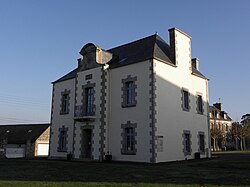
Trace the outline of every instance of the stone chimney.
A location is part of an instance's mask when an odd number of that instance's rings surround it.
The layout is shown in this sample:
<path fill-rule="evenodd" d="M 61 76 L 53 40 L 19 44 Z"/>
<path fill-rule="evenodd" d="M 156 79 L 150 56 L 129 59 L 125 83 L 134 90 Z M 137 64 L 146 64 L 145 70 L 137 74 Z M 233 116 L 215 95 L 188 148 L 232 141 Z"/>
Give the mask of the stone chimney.
<path fill-rule="evenodd" d="M 197 70 L 199 71 L 199 59 L 197 58 L 193 58 L 192 61 L 192 67 Z"/>
<path fill-rule="evenodd" d="M 176 38 L 175 29 L 176 28 L 173 28 L 168 30 L 169 31 L 170 47 L 170 59 L 176 66 L 176 41 L 175 36 Z"/>
<path fill-rule="evenodd" d="M 78 65 L 79 68 L 81 65 L 81 63 L 82 59 L 80 58 L 77 59 Z"/>
<path fill-rule="evenodd" d="M 180 30 L 176 28 L 172 28 L 167 31 L 169 31 L 170 45 L 170 58 L 171 60 L 174 64 L 179 66 L 180 64 L 177 63 L 181 62 L 189 62 L 188 67 L 189 67 L 188 70 L 191 66 L 191 37 L 187 34 Z M 185 66 L 188 64 L 181 64 Z"/>
<path fill-rule="evenodd" d="M 213 104 L 214 106 L 215 107 L 221 111 L 223 111 L 222 104 L 223 103 L 217 103 Z"/>

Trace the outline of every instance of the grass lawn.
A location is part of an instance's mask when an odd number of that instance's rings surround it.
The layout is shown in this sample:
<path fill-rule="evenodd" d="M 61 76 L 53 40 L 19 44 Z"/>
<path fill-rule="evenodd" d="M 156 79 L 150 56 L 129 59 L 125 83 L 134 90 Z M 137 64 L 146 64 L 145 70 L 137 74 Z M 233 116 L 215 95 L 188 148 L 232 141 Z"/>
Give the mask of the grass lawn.
<path fill-rule="evenodd" d="M 214 155 L 219 154 L 223 154 L 223 153 L 227 154 L 234 153 L 250 153 L 250 150 L 242 150 L 244 151 L 238 150 L 234 150 L 230 151 L 217 151 L 213 152 Z"/>
<path fill-rule="evenodd" d="M 178 162 L 155 164 L 118 163 L 95 163 L 77 162 L 61 161 L 43 160 L 39 159 L 35 160 L 9 159 L 4 159 L 0 160 L 0 186 L 9 187 L 36 187 L 40 186 L 45 187 L 80 187 L 85 186 L 91 187 L 102 186 L 113 187 L 120 186 L 124 187 L 131 186 L 147 187 L 174 186 L 196 187 L 201 186 L 250 186 L 250 153 L 238 153 L 220 154 L 216 153 L 215 158 L 209 159 L 193 160 Z"/>

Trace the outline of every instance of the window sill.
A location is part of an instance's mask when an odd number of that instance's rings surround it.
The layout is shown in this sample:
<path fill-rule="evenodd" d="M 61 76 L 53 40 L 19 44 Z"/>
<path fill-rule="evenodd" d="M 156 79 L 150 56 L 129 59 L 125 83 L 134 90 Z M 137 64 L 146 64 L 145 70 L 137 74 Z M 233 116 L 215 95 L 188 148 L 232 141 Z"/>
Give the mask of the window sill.
<path fill-rule="evenodd" d="M 127 105 L 122 105 L 122 108 L 125 108 L 136 107 L 136 104 L 131 104 Z"/>
<path fill-rule="evenodd" d="M 57 152 L 65 152 L 66 154 L 67 150 L 59 150 L 58 148 Z"/>
<path fill-rule="evenodd" d="M 190 110 L 191 109 L 182 108 L 183 111 L 189 112 Z"/>
<path fill-rule="evenodd" d="M 191 152 L 184 152 L 185 157 L 186 156 L 191 155 Z"/>
<path fill-rule="evenodd" d="M 133 151 L 128 152 L 130 151 L 121 151 L 123 152 L 120 154 L 124 155 L 136 155 L 136 152 L 135 151 L 131 152 Z"/>
<path fill-rule="evenodd" d="M 79 121 L 95 121 L 96 117 L 97 116 L 91 115 L 88 116 L 86 115 L 82 116 L 76 116 L 75 115 L 74 120 Z"/>

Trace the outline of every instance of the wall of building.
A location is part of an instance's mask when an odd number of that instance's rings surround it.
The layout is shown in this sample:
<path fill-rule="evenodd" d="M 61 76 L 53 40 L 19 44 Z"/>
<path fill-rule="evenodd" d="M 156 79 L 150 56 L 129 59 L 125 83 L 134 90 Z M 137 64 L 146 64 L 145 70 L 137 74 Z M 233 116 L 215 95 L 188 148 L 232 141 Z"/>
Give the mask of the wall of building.
<path fill-rule="evenodd" d="M 208 100 L 207 95 L 206 80 L 191 74 L 191 38 L 180 32 L 176 32 L 176 42 L 177 48 L 176 55 L 177 67 L 171 66 L 167 64 L 154 60 L 154 65 L 156 81 L 155 83 L 156 87 L 155 95 L 156 94 L 155 102 L 156 104 L 155 108 L 156 112 L 156 129 L 155 136 L 163 136 L 163 149 L 159 153 L 156 146 L 156 162 L 173 161 L 194 158 L 194 153 L 198 151 L 198 132 L 204 132 L 206 140 L 205 141 L 207 149 L 209 145 L 208 132 Z M 191 134 L 191 155 L 185 156 L 183 150 L 184 147 L 183 142 L 183 130 L 189 130 Z M 189 99 L 190 111 L 184 111 L 182 108 L 182 89 L 187 89 L 190 94 Z M 197 114 L 197 93 L 201 94 L 203 99 L 203 114 Z M 201 155 L 201 157 L 205 157 L 207 155 Z"/>
<path fill-rule="evenodd" d="M 38 154 L 38 144 L 49 144 L 50 131 L 50 127 L 48 127 L 39 137 L 35 142 L 35 150 L 34 155 L 37 156 Z"/>
<path fill-rule="evenodd" d="M 175 43 L 174 54 L 177 66 L 164 63 L 157 60 L 149 60 L 112 69 L 92 63 L 92 61 L 85 57 L 78 62 L 85 62 L 80 69 L 84 70 L 77 73 L 76 79 L 72 79 L 60 82 L 54 84 L 52 105 L 51 138 L 50 157 L 62 157 L 66 158 L 67 153 L 73 153 L 74 159 L 81 159 L 83 151 L 83 129 L 92 129 L 91 154 L 91 159 L 98 160 L 102 160 L 105 154 L 111 154 L 113 160 L 122 161 L 149 162 L 160 162 L 189 159 L 194 158 L 194 153 L 199 152 L 198 136 L 200 132 L 204 132 L 206 148 L 209 148 L 208 99 L 207 80 L 192 74 L 191 61 L 191 38 L 183 32 L 176 30 L 172 30 L 175 39 L 170 41 Z M 74 116 L 75 106 L 83 106 L 83 95 L 86 85 L 91 85 L 94 89 L 94 95 L 95 115 L 89 120 L 75 120 Z M 124 125 L 133 124 L 135 127 L 135 152 L 132 154 L 123 153 L 122 146 L 124 141 L 123 136 Z M 124 92 L 123 87 L 125 79 L 133 79 L 135 82 L 136 102 L 135 106 L 123 107 Z M 57 152 L 59 129 L 63 127 L 67 129 L 68 136 L 67 141 L 67 152 Z M 61 95 L 63 91 L 70 91 L 70 99 L 69 114 L 60 115 Z M 183 151 L 183 131 L 189 131 L 191 135 L 191 155 L 185 155 Z M 190 94 L 189 99 L 190 111 L 184 111 L 182 107 L 182 89 L 188 90 Z M 202 95 L 203 103 L 203 113 L 198 115 L 197 108 L 197 94 Z M 162 137 L 163 142 L 162 149 L 159 149 L 157 138 Z M 205 157 L 208 155 L 204 154 L 200 157 Z"/>
<path fill-rule="evenodd" d="M 73 131 L 74 117 L 75 95 L 75 79 L 70 79 L 65 81 L 59 82 L 54 84 L 53 88 L 52 99 L 52 106 L 51 121 L 51 125 L 50 146 L 50 152 L 49 154 L 51 158 L 66 158 L 67 154 L 73 152 L 73 146 L 72 148 L 73 140 Z M 63 127 L 67 129 L 67 151 L 65 152 L 58 152 L 59 133 L 59 129 Z M 66 91 L 70 91 L 69 98 L 70 96 L 69 103 L 69 113 L 67 114 L 61 114 L 61 105 L 62 93 Z"/>
<path fill-rule="evenodd" d="M 150 131 L 150 77 L 150 61 L 143 62 L 137 63 L 127 66 L 120 67 L 111 70 L 109 79 L 111 87 L 110 99 L 109 104 L 110 102 L 110 117 L 108 125 L 109 136 L 108 138 L 109 148 L 106 150 L 112 153 L 113 160 L 126 161 L 146 162 L 150 162 L 151 155 L 150 151 L 151 147 L 149 146 L 151 138 Z M 136 143 L 135 147 L 136 151 L 136 154 L 132 155 L 121 154 L 122 144 L 122 124 L 126 124 L 128 123 L 136 123 L 136 127 L 135 130 L 136 134 L 135 139 Z M 132 107 L 122 107 L 123 97 L 123 93 L 122 88 L 123 84 L 122 80 L 129 77 L 136 78 L 135 85 L 136 83 L 136 96 L 135 98 L 136 102 L 136 106 Z"/>
<path fill-rule="evenodd" d="M 100 157 L 100 150 L 99 152 L 100 146 L 100 129 L 101 121 L 100 123 L 101 116 L 100 111 L 101 113 L 101 106 L 100 108 L 101 102 L 101 94 L 102 88 L 101 90 L 102 74 L 102 67 L 99 67 L 95 68 L 79 72 L 77 75 L 76 94 L 76 106 L 78 106 L 83 105 L 82 100 L 83 98 L 84 86 L 90 84 L 94 86 L 94 97 L 95 113 L 94 118 L 93 120 L 80 122 L 80 121 L 75 122 L 74 129 L 75 127 L 74 133 L 75 131 L 74 138 L 74 156 L 77 160 L 82 158 L 82 132 L 84 128 L 91 129 L 92 129 L 92 146 L 91 150 L 92 154 L 92 159 L 96 160 L 103 159 L 101 158 Z M 91 79 L 86 80 L 86 76 L 91 74 L 92 75 Z"/>
<path fill-rule="evenodd" d="M 216 119 L 210 118 L 210 128 L 211 128 L 215 127 L 214 124 L 216 124 L 216 129 L 217 128 L 218 128 L 225 134 L 231 130 L 232 128 L 232 121 L 220 119 Z"/>

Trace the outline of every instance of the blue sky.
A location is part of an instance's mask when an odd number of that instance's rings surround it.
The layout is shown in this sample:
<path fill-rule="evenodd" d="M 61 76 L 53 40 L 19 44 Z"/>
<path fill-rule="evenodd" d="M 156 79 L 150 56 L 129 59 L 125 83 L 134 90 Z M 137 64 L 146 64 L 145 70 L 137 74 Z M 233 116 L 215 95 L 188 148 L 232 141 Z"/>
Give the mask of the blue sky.
<path fill-rule="evenodd" d="M 96 43 L 104 49 L 108 49 L 158 32 L 160 36 L 168 42 L 168 29 L 174 27 L 181 29 L 192 37 L 192 56 L 200 59 L 201 72 L 209 78 L 210 103 L 219 102 L 219 97 L 225 109 L 234 120 L 239 120 L 243 114 L 250 113 L 250 88 L 249 84 L 250 54 L 250 1 L 246 0 L 233 1 L 233 0 L 208 1 L 192 0 L 188 1 L 180 0 L 171 1 L 161 0 L 148 1 L 142 0 L 112 1 L 52 0 L 35 1 L 29 0 L 9 0 L 0 2 L 0 113 L 0 124 L 50 122 L 51 89 L 52 90 L 51 82 L 59 78 L 76 67 L 77 61 L 81 47 L 89 42 Z"/>

